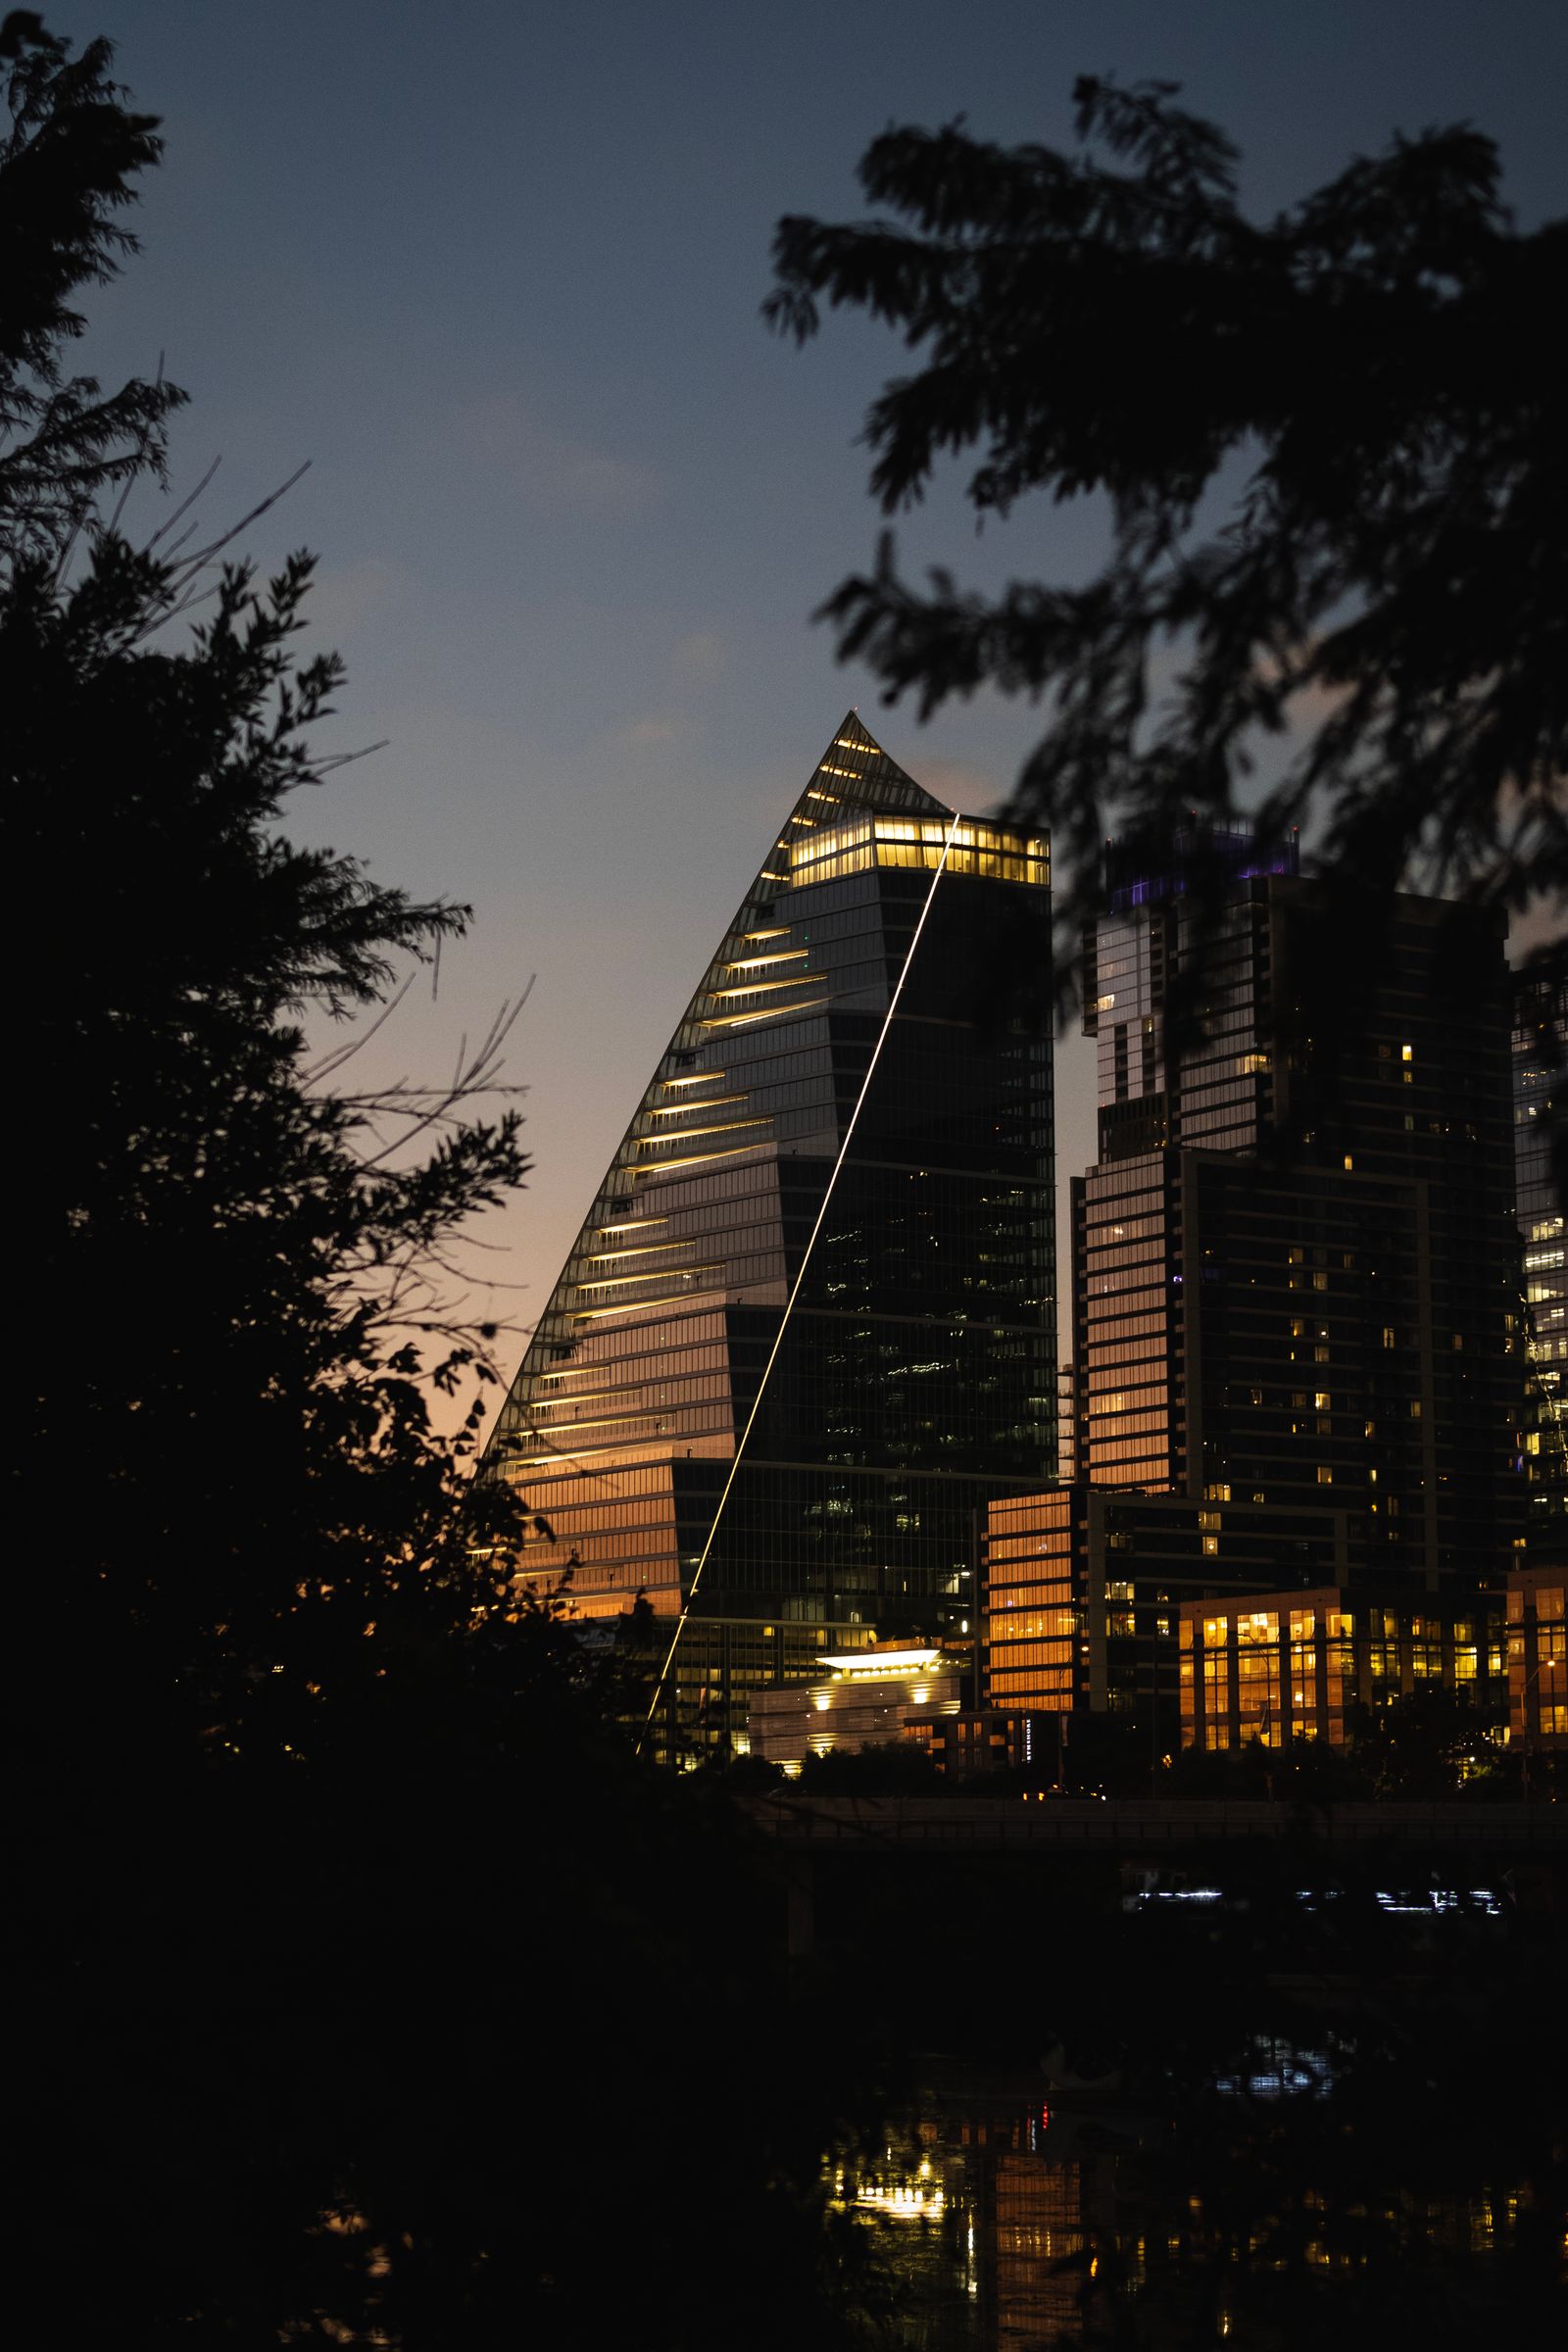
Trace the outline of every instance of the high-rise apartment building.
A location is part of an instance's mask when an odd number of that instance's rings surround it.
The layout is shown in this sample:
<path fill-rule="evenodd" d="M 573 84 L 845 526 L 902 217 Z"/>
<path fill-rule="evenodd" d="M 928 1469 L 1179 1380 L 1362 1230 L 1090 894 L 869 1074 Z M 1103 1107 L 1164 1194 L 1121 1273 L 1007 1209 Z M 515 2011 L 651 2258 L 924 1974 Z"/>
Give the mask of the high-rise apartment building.
<path fill-rule="evenodd" d="M 1522 1434 L 1523 1463 L 1529 1487 L 1527 1544 L 1531 1564 L 1568 1565 L 1568 1265 L 1565 1261 L 1564 1206 L 1552 1164 L 1552 1138 L 1568 1088 L 1563 1056 L 1568 1043 L 1568 982 L 1524 976 L 1514 989 L 1512 1046 L 1518 1224 L 1523 1247 L 1529 1380 Z"/>
<path fill-rule="evenodd" d="M 1343 981 L 1360 947 L 1331 897 L 1297 873 L 1294 853 L 1260 865 L 1241 834 L 1202 844 L 1230 872 L 1218 901 L 1111 864 L 1109 906 L 1089 949 L 1085 1023 L 1100 1052 L 1099 1159 L 1072 1188 L 1076 1486 L 1053 1497 L 1019 1498 L 992 1516 L 989 1687 L 998 1705 L 1175 1706 L 1174 1610 L 1204 1592 L 1335 1582 L 1437 1592 L 1500 1589 L 1522 1522 L 1515 1453 L 1521 1363 L 1507 1072 L 1507 978 L 1499 927 L 1488 916 L 1415 897 L 1398 898 L 1348 1018 Z M 1167 1029 L 1175 979 L 1197 966 L 1206 975 L 1196 1016 L 1174 1046 Z"/>
<path fill-rule="evenodd" d="M 998 959 L 1010 952 L 1049 970 L 1049 861 L 1044 840 L 956 815 L 904 773 L 852 713 L 837 732 L 770 848 L 652 1075 L 537 1327 L 493 1434 L 487 1459 L 550 1528 L 526 1563 L 544 1581 L 570 1567 L 572 1603 L 585 1616 L 621 1615 L 642 1595 L 667 1626 L 689 1607 L 675 1664 L 681 1717 L 715 1740 L 744 1722 L 745 1690 L 876 1634 L 967 1635 L 977 1613 L 978 1534 L 991 1498 L 1044 1481 L 1054 1460 L 1054 1310 L 1050 1030 L 1008 1015 L 997 985 Z"/>

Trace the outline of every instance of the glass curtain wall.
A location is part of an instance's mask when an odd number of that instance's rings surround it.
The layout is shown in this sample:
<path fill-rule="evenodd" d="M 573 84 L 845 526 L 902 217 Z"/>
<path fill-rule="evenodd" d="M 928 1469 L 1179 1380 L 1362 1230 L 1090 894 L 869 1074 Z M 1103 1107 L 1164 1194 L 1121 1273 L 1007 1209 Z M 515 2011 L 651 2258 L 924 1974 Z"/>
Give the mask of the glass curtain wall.
<path fill-rule="evenodd" d="M 1528 977 L 1516 983 L 1513 1002 L 1512 1067 L 1518 1225 L 1524 1249 L 1524 1297 L 1530 1380 L 1522 1439 L 1522 1460 L 1530 1488 L 1528 1539 L 1531 1563 L 1568 1563 L 1568 1289 L 1563 1207 L 1553 1176 L 1550 1147 L 1552 1102 L 1562 1100 L 1564 1045 L 1568 1037 L 1568 984 Z"/>
<path fill-rule="evenodd" d="M 727 1619 L 960 1634 L 975 1615 L 976 1529 L 991 1498 L 1044 1482 L 1054 1469 L 1054 1291 L 1050 1022 L 1021 1015 L 1008 978 L 1032 977 L 1035 1002 L 1049 1004 L 1049 858 L 1043 839 L 955 816 L 898 768 L 852 713 L 839 729 L 771 848 L 656 1069 L 542 1317 L 494 1431 L 486 1466 L 515 1486 L 544 1524 L 526 1565 L 543 1583 L 570 1568 L 572 1603 L 585 1616 L 619 1615 L 641 1594 L 661 1617 L 677 1613 L 703 1561 L 697 1614 Z"/>

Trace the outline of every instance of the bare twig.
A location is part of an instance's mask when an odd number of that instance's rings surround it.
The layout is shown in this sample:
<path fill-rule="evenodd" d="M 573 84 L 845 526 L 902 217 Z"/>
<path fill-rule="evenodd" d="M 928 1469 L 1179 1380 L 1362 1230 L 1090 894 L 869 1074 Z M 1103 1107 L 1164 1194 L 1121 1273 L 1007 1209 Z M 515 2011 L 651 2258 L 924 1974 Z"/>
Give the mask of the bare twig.
<path fill-rule="evenodd" d="M 142 552 L 150 556 L 173 526 L 193 506 L 215 477 L 222 461 L 220 454 L 213 460 L 205 472 L 186 496 L 178 502 L 163 525 L 146 541 Z M 119 520 L 119 509 L 114 521 Z"/>

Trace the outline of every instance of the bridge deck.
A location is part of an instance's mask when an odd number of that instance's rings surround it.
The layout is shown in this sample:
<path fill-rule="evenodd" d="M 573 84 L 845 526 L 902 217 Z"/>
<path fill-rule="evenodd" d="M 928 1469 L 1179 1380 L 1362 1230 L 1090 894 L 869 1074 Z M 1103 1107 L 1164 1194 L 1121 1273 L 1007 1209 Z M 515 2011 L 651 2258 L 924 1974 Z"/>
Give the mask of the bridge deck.
<path fill-rule="evenodd" d="M 1223 1841 L 1310 1837 L 1332 1844 L 1362 1843 L 1544 1851 L 1568 1849 L 1568 1805 L 1509 1803 L 1361 1803 L 1317 1807 L 1257 1802 L 928 1797 L 807 1797 L 792 1795 L 750 1798 L 746 1807 L 763 1833 L 791 1846 L 891 1846 L 978 1851 L 1147 1849 Z"/>

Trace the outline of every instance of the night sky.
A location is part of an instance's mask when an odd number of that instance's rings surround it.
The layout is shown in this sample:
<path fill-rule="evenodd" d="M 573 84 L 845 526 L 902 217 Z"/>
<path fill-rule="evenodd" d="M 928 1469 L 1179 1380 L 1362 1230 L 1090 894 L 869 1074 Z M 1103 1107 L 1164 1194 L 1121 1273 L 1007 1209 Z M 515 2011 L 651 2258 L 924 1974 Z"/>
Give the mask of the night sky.
<path fill-rule="evenodd" d="M 987 698 L 918 729 L 909 710 L 887 711 L 808 614 L 875 543 L 858 419 L 900 351 L 860 321 L 838 318 L 804 354 L 768 335 L 758 317 L 778 214 L 857 215 L 856 159 L 888 122 L 966 120 L 977 135 L 1066 144 L 1077 74 L 1170 77 L 1243 146 L 1245 201 L 1267 213 L 1403 130 L 1468 119 L 1500 141 L 1510 198 L 1524 225 L 1567 210 L 1568 8 L 1559 0 L 1300 0 L 1292 8 L 1230 0 L 967 0 L 556 5 L 269 0 L 256 8 L 109 0 L 45 22 L 76 42 L 106 32 L 136 103 L 164 118 L 167 153 L 133 222 L 146 247 L 114 291 L 93 297 L 85 362 L 109 380 L 164 366 L 193 396 L 173 438 L 177 493 L 221 457 L 202 519 L 223 525 L 309 459 L 311 472 L 245 541 L 264 563 L 304 542 L 322 558 L 317 619 L 351 670 L 325 748 L 388 741 L 291 813 L 291 830 L 368 858 L 379 878 L 473 903 L 472 934 L 406 1003 L 379 1066 L 429 1075 L 535 974 L 508 1074 L 525 1086 L 532 1186 L 488 1231 L 494 1309 L 522 1326 L 538 1311 L 642 1087 L 760 856 L 850 703 L 917 780 L 967 809 L 999 801 L 1032 739 L 1029 712 Z M 1015 572 L 1076 574 L 1094 558 L 1098 515 L 1031 504 L 980 541 L 952 484 L 900 529 L 907 558 L 948 562 L 980 587 Z M 1061 1048 L 1061 1174 L 1092 1156 L 1092 1048 Z M 152 492 L 131 507 L 134 530 L 160 518 Z"/>

